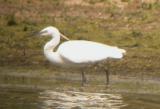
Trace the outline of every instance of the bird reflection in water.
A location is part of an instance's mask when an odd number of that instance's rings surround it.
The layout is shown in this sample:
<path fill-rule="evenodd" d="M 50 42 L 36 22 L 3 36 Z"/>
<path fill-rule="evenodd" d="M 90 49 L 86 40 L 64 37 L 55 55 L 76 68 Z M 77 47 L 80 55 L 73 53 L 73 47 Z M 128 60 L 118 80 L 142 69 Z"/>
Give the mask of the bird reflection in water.
<path fill-rule="evenodd" d="M 39 97 L 42 102 L 42 109 L 88 109 L 86 108 L 93 109 L 119 109 L 126 106 L 127 104 L 124 103 L 123 100 L 122 96 L 119 94 L 114 94 L 96 93 L 80 92 L 68 91 L 58 92 L 50 90 L 46 90 L 46 91 L 40 93 Z"/>

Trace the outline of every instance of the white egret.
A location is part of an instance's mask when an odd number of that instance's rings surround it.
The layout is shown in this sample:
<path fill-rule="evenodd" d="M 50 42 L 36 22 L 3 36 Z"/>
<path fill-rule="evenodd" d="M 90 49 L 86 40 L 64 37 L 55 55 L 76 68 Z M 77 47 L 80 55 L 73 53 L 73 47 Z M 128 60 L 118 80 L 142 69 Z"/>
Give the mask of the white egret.
<path fill-rule="evenodd" d="M 44 54 L 49 61 L 54 64 L 60 66 L 64 67 L 68 67 L 84 69 L 84 68 L 93 64 L 99 62 L 106 60 L 109 58 L 120 59 L 122 58 L 124 53 L 126 53 L 127 52 L 123 49 L 120 49 L 120 48 L 107 45 L 95 42 L 82 40 L 70 40 L 65 36 L 59 32 L 59 31 L 56 27 L 50 26 L 49 26 L 40 31 L 39 34 L 41 36 L 51 36 L 52 38 L 50 41 L 45 44 L 44 49 Z M 54 51 L 55 47 L 60 43 L 60 37 L 62 37 L 68 41 L 65 42 L 58 46 L 57 51 Z M 82 71 L 82 86 L 86 81 L 86 79 L 84 71 Z M 106 69 L 107 85 L 109 81 L 109 73 Z"/>

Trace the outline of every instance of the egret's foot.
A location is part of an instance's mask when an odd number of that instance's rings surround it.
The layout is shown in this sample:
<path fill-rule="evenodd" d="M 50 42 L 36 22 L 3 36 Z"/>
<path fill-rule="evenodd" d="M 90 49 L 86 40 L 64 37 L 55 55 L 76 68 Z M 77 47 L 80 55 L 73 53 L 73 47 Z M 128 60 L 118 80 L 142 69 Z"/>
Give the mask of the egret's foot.
<path fill-rule="evenodd" d="M 81 85 L 84 86 L 86 86 L 87 82 L 87 80 L 85 78 L 84 81 L 82 81 Z"/>
<path fill-rule="evenodd" d="M 105 87 L 106 89 L 110 88 L 110 84 L 106 84 Z"/>
<path fill-rule="evenodd" d="M 110 85 L 109 76 L 108 76 L 106 80 L 106 86 L 109 86 Z"/>
<path fill-rule="evenodd" d="M 106 86 L 108 86 L 110 81 L 109 74 L 110 74 L 108 69 L 105 69 L 106 77 Z"/>
<path fill-rule="evenodd" d="M 81 86 L 84 87 L 85 85 L 85 83 L 81 83 Z"/>
<path fill-rule="evenodd" d="M 83 86 L 87 83 L 87 79 L 85 75 L 85 72 L 82 71 L 82 86 Z"/>

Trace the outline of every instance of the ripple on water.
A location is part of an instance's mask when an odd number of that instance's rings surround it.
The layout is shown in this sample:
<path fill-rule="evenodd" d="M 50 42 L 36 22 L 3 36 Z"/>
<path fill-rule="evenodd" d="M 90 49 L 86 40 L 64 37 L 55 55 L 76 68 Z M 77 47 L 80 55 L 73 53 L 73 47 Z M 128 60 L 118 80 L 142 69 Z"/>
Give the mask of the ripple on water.
<path fill-rule="evenodd" d="M 119 109 L 127 105 L 127 104 L 124 103 L 123 100 L 122 96 L 119 94 L 114 94 L 96 93 L 79 92 L 69 91 L 58 92 L 54 91 L 48 90 L 47 91 L 41 92 L 39 98 L 41 99 L 43 107 L 43 109 L 53 109 L 51 108 L 58 109 L 82 109 L 86 108 L 93 109 Z"/>

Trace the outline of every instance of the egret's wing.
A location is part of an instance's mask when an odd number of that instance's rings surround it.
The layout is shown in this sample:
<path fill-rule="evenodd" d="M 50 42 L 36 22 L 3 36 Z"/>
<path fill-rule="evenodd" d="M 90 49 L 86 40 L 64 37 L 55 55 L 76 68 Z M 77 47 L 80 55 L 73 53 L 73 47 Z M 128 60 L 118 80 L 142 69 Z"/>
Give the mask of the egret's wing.
<path fill-rule="evenodd" d="M 106 45 L 94 42 L 88 41 L 84 41 L 80 40 L 82 41 L 68 41 L 64 43 L 63 43 L 59 46 L 58 50 L 57 50 L 61 57 L 69 61 L 76 63 L 81 63 L 94 62 L 103 60 L 109 58 L 122 58 L 123 56 L 123 49 L 119 49 L 119 48 Z"/>

